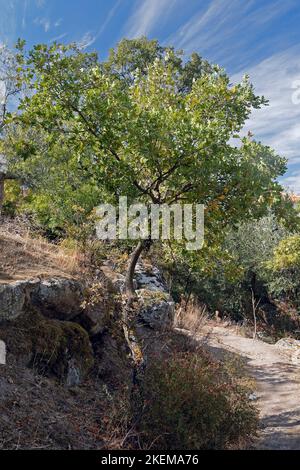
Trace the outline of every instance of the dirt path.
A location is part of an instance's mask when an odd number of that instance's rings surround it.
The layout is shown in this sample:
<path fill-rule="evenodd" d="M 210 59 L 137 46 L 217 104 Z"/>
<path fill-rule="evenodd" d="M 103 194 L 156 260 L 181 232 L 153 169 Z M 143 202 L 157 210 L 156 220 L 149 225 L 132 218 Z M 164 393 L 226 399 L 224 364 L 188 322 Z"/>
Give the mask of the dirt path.
<path fill-rule="evenodd" d="M 260 437 L 255 448 L 262 449 L 277 449 L 300 450 L 300 365 L 294 365 L 289 358 L 275 346 L 260 341 L 242 337 L 237 334 L 234 329 L 222 327 L 213 327 L 203 332 L 204 336 L 200 338 L 216 356 L 221 357 L 226 351 L 241 356 L 245 359 L 250 375 L 255 378 L 257 385 L 256 396 L 261 418 L 261 428 Z"/>

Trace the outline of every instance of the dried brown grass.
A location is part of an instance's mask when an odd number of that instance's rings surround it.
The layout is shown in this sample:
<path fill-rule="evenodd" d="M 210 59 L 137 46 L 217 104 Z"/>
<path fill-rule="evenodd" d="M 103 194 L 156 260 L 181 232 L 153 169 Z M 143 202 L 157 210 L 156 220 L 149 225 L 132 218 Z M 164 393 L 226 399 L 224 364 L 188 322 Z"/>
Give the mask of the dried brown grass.
<path fill-rule="evenodd" d="M 208 323 L 209 319 L 207 307 L 195 300 L 187 302 L 183 299 L 177 308 L 175 318 L 175 327 L 181 329 L 187 330 L 192 333 L 196 335 L 200 332 L 203 327 Z"/>
<path fill-rule="evenodd" d="M 84 257 L 77 246 L 67 246 L 64 244 L 55 244 L 48 241 L 39 233 L 26 224 L 21 221 L 6 221 L 0 222 L 0 280 L 7 280 L 26 276 L 39 275 L 55 274 L 73 275 L 81 271 L 84 264 Z"/>

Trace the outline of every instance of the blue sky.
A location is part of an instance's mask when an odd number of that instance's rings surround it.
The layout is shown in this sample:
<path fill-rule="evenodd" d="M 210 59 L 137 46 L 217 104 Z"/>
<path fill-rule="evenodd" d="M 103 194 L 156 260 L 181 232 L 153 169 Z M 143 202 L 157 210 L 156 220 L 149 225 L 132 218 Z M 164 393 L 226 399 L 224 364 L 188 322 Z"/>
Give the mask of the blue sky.
<path fill-rule="evenodd" d="M 300 0 L 294 0 L 32 0 L 0 0 L 0 43 L 12 45 L 18 37 L 25 38 L 29 46 L 40 41 L 48 43 L 54 40 L 65 42 L 78 41 L 85 45 L 88 50 L 96 49 L 101 57 L 105 58 L 110 47 L 114 46 L 122 37 L 136 37 L 144 35 L 185 50 L 187 54 L 195 50 L 211 61 L 217 63 L 226 68 L 233 81 L 238 81 L 243 74 L 248 73 L 256 88 L 257 93 L 265 95 L 270 101 L 270 107 L 255 112 L 247 125 L 247 130 L 251 129 L 257 139 L 274 147 L 276 151 L 289 159 L 289 169 L 282 182 L 300 194 L 300 105 L 292 101 L 295 86 L 300 87 Z"/>

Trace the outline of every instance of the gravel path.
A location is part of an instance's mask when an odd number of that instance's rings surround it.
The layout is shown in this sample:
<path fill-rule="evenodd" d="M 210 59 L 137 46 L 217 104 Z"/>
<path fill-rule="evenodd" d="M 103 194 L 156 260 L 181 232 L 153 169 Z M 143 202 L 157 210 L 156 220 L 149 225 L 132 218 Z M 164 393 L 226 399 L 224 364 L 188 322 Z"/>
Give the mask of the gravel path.
<path fill-rule="evenodd" d="M 277 347 L 258 340 L 254 340 L 240 336 L 233 329 L 219 326 L 207 329 L 200 338 L 216 356 L 221 357 L 227 351 L 241 356 L 245 359 L 250 375 L 255 378 L 257 385 L 257 404 L 260 410 L 261 422 L 261 428 L 260 437 L 256 445 L 257 449 L 292 450 L 300 450 L 300 365 L 293 364 L 289 357 L 282 352 Z"/>

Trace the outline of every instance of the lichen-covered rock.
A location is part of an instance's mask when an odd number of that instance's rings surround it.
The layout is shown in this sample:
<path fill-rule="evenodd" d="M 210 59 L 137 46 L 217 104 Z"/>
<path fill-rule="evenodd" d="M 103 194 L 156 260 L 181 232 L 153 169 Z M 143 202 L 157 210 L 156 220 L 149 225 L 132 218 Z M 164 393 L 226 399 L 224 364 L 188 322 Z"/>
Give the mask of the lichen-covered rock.
<path fill-rule="evenodd" d="M 24 310 L 24 307 L 27 295 L 37 286 L 38 281 L 32 280 L 27 280 L 23 281 L 19 281 L 7 284 L 0 285 L 0 321 L 13 320 L 17 318 L 21 315 Z"/>
<path fill-rule="evenodd" d="M 94 336 L 103 333 L 111 325 L 118 311 L 119 305 L 116 290 L 110 285 L 105 285 L 104 282 L 96 282 L 88 287 L 85 291 L 85 298 L 82 304 L 83 312 L 76 320 L 89 332 L 90 336 Z"/>
<path fill-rule="evenodd" d="M 151 265 L 146 265 L 141 262 L 137 264 L 135 272 L 135 278 L 137 289 L 146 289 L 152 291 L 158 291 L 165 292 L 167 291 L 167 287 L 164 280 L 162 275 L 158 268 Z"/>
<path fill-rule="evenodd" d="M 138 318 L 139 322 L 156 330 L 166 330 L 171 328 L 174 324 L 175 306 L 174 302 L 171 298 L 168 293 L 156 290 L 139 289 L 137 292 L 138 297 L 140 301 L 140 309 Z"/>
<path fill-rule="evenodd" d="M 277 342 L 275 346 L 280 350 L 286 355 L 287 355 L 294 365 L 295 364 L 299 364 L 300 362 L 300 341 L 292 338 L 283 338 Z"/>
<path fill-rule="evenodd" d="M 42 314 L 50 318 L 53 318 L 61 320 L 71 320 L 81 313 L 82 309 L 81 305 L 84 297 L 82 285 L 77 281 L 70 279 L 56 278 L 52 279 L 42 280 L 31 293 L 31 301 L 33 306 L 37 307 Z"/>
<path fill-rule="evenodd" d="M 60 278 L 52 279 L 38 279 L 19 281 L 7 284 L 0 285 L 0 321 L 9 321 L 14 320 L 23 314 L 26 302 L 38 308 L 41 313 L 50 318 L 55 318 L 61 320 L 71 320 L 77 316 L 82 311 L 81 304 L 83 300 L 83 289 L 80 283 L 75 280 Z"/>
<path fill-rule="evenodd" d="M 9 354 L 12 354 L 17 361 L 25 366 L 32 367 L 42 374 L 58 377 L 62 383 L 73 386 L 81 382 L 93 365 L 94 360 L 92 347 L 89 338 L 88 334 L 79 324 L 48 319 L 42 316 L 38 311 L 28 308 L 24 314 L 14 321 L 7 322 L 0 325 L 0 339 L 5 341 Z"/>

